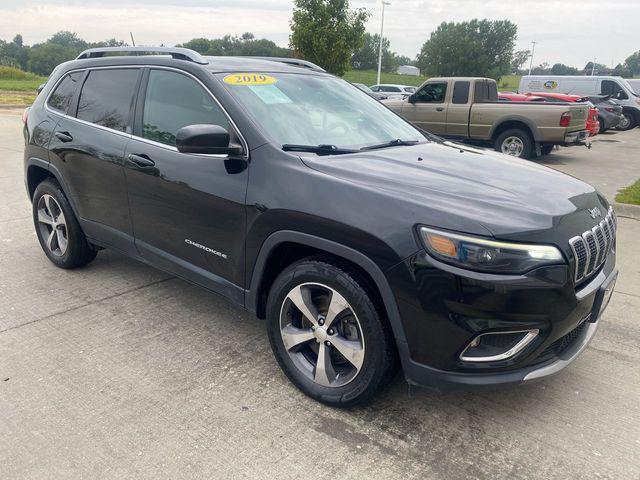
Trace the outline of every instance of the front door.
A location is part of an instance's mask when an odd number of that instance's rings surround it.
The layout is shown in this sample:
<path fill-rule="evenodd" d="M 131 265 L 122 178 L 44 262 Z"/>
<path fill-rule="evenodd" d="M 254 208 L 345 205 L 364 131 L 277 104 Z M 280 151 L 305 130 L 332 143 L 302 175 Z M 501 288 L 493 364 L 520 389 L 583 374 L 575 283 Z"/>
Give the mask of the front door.
<path fill-rule="evenodd" d="M 447 113 L 446 104 L 447 82 L 429 82 L 412 95 L 413 103 L 405 102 L 402 109 L 402 115 L 408 120 L 418 127 L 435 134 L 445 134 L 446 130 L 446 117 Z"/>
<path fill-rule="evenodd" d="M 224 112 L 209 92 L 195 78 L 177 71 L 151 68 L 145 75 L 137 106 L 136 131 L 125 152 L 125 167 L 136 245 L 141 255 L 155 265 L 210 288 L 242 302 L 239 286 L 244 283 L 244 240 L 246 224 L 244 204 L 248 180 L 248 163 L 241 159 L 232 159 L 225 155 L 201 155 L 180 153 L 175 147 L 177 131 L 184 126 L 198 124 L 216 124 L 228 129 L 233 137 L 233 128 Z"/>

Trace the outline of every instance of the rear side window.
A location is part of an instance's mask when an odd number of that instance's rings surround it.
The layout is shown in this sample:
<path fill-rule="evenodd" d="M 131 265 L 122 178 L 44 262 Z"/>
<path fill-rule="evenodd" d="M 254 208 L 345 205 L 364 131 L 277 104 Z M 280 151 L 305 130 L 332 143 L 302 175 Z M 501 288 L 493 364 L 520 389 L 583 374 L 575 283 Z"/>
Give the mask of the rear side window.
<path fill-rule="evenodd" d="M 422 87 L 418 92 L 414 94 L 416 103 L 443 103 L 446 95 L 447 83 L 429 83 Z"/>
<path fill-rule="evenodd" d="M 48 102 L 49 107 L 58 111 L 66 114 L 77 89 L 79 87 L 79 83 L 85 72 L 74 72 L 65 76 L 50 96 Z"/>
<path fill-rule="evenodd" d="M 130 115 L 137 81 L 140 69 L 105 69 L 91 71 L 82 88 L 78 107 L 77 118 L 92 123 L 120 131 L 130 131 Z"/>
<path fill-rule="evenodd" d="M 145 96 L 142 137 L 169 145 L 175 146 L 177 131 L 185 126 L 199 124 L 214 124 L 229 129 L 229 121 L 222 110 L 204 88 L 191 78 L 179 73 L 163 70 L 150 70 Z"/>
<path fill-rule="evenodd" d="M 380 90 L 384 92 L 401 92 L 401 89 L 397 87 L 386 86 L 382 86 L 381 88 L 380 86 Z"/>
<path fill-rule="evenodd" d="M 475 103 L 489 102 L 498 101 L 497 91 L 497 87 L 494 82 L 481 81 L 476 81 L 474 89 L 474 99 Z"/>
<path fill-rule="evenodd" d="M 454 85 L 452 100 L 452 104 L 464 104 L 468 103 L 470 86 L 470 81 L 457 81 Z"/>

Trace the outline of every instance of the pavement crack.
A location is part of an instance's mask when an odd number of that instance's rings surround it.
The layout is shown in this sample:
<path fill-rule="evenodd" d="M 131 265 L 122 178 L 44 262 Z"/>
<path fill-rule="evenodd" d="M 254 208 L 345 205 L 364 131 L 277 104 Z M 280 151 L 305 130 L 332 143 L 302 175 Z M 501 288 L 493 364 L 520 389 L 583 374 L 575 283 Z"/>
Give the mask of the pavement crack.
<path fill-rule="evenodd" d="M 42 321 L 64 314 L 114 298 L 138 291 L 145 288 L 153 286 L 175 279 L 176 277 L 171 276 L 157 281 L 142 285 L 111 295 L 98 299 L 57 312 L 51 314 L 37 319 L 1 330 L 0 329 L 0 334 L 13 330 L 19 329 L 26 326 Z"/>

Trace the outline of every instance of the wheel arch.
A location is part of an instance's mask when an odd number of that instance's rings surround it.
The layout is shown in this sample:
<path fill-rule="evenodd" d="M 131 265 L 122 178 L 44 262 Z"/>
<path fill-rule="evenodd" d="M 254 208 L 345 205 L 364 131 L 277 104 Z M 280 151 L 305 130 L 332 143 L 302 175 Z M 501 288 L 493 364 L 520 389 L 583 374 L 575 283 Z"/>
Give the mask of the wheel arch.
<path fill-rule="evenodd" d="M 494 125 L 490 133 L 490 138 L 494 141 L 503 132 L 511 128 L 515 128 L 523 130 L 530 135 L 534 142 L 539 142 L 540 139 L 537 127 L 530 119 L 518 116 L 512 116 L 505 118 L 500 122 Z"/>
<path fill-rule="evenodd" d="M 398 308 L 390 286 L 383 272 L 369 257 L 354 249 L 336 242 L 309 234 L 295 231 L 283 230 L 271 234 L 264 242 L 257 256 L 250 283 L 250 289 L 246 292 L 245 301 L 245 307 L 263 319 L 265 315 L 265 301 L 272 283 L 283 268 L 300 259 L 315 255 L 326 255 L 354 267 L 365 276 L 365 280 L 370 282 L 370 287 L 375 289 L 374 293 L 384 309 L 397 342 L 406 342 Z M 288 257 L 283 263 L 281 259 L 284 251 Z"/>
<path fill-rule="evenodd" d="M 25 182 L 30 201 L 33 201 L 33 196 L 37 187 L 40 183 L 48 178 L 52 178 L 57 181 L 65 195 L 74 213 L 78 219 L 80 218 L 74 201 L 69 192 L 69 190 L 59 170 L 53 164 L 38 158 L 33 157 L 28 159 L 26 166 Z"/>

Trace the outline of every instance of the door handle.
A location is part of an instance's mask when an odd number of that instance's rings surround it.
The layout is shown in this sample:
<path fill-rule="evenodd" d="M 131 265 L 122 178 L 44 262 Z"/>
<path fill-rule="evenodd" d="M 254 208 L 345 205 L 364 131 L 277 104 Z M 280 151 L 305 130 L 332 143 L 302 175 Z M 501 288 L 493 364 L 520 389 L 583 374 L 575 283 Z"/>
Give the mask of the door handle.
<path fill-rule="evenodd" d="M 54 135 L 61 141 L 65 143 L 72 142 L 73 138 L 69 133 L 69 132 L 56 131 Z"/>
<path fill-rule="evenodd" d="M 145 155 L 129 154 L 128 157 L 129 161 L 133 162 L 135 164 L 140 167 L 151 167 L 155 166 L 155 162 L 149 158 Z"/>
<path fill-rule="evenodd" d="M 440 112 L 444 110 L 444 108 L 442 107 L 438 107 L 437 106 L 436 111 Z"/>

